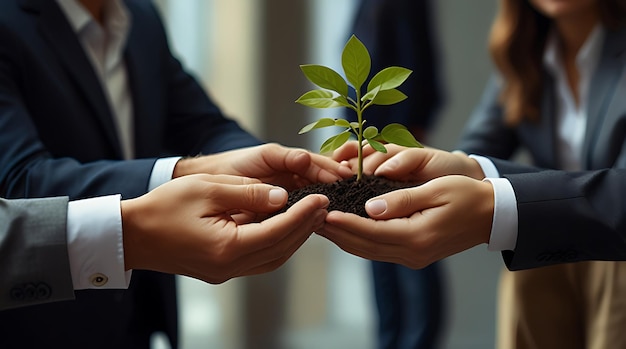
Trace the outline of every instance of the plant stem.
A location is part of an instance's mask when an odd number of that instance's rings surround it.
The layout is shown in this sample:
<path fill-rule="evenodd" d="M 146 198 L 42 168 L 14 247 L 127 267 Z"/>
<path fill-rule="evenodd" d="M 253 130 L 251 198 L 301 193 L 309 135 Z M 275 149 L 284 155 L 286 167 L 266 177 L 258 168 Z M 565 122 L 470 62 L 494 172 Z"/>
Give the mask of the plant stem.
<path fill-rule="evenodd" d="M 361 94 L 359 90 L 360 89 L 356 89 L 356 106 L 357 120 L 359 127 L 357 135 L 358 148 L 357 158 L 358 158 L 357 181 L 361 180 L 362 176 L 363 168 L 363 125 L 362 115 L 361 100 Z"/>

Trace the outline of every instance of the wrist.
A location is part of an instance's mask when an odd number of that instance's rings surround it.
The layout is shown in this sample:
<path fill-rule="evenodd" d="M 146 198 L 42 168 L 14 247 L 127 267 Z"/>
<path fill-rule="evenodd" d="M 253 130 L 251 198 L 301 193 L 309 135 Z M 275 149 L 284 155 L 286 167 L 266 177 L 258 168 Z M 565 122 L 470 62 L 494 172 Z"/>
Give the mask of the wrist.
<path fill-rule="evenodd" d="M 139 230 L 137 217 L 138 206 L 136 203 L 136 199 L 132 199 L 128 200 L 123 200 L 120 202 L 120 206 L 122 222 L 122 230 L 123 242 L 124 258 L 125 270 L 135 269 L 137 265 L 136 262 L 137 255 L 136 246 L 137 233 Z"/>
<path fill-rule="evenodd" d="M 481 180 L 485 178 L 485 174 L 482 169 L 479 162 L 473 158 L 462 152 L 453 152 L 453 154 L 461 159 L 463 163 L 463 174 L 474 179 Z"/>
<path fill-rule="evenodd" d="M 206 156 L 201 157 L 198 156 L 194 157 L 185 157 L 178 160 L 174 168 L 171 179 L 181 177 L 186 175 L 202 173 L 214 174 L 214 173 L 210 165 L 212 161 L 206 161 Z"/>
<path fill-rule="evenodd" d="M 494 187 L 490 181 L 480 181 L 481 193 L 481 197 L 485 198 L 481 202 L 480 216 L 482 217 L 481 222 L 483 222 L 479 231 L 480 236 L 479 237 L 481 243 L 489 244 L 491 236 L 493 224 L 493 220 L 495 207 L 495 200 Z"/>

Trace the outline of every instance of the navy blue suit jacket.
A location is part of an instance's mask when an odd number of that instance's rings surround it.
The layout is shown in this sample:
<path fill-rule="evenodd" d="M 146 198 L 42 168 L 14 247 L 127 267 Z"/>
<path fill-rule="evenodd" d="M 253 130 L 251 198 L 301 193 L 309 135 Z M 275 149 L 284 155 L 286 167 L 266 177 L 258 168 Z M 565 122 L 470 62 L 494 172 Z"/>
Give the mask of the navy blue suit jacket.
<path fill-rule="evenodd" d="M 626 201 L 626 188 L 623 182 L 624 171 L 606 169 L 626 169 L 626 38 L 626 27 L 622 26 L 618 31 L 607 31 L 597 68 L 594 72 L 589 90 L 587 113 L 588 117 L 581 155 L 583 169 L 598 171 L 586 173 L 567 173 L 513 165 L 506 162 L 496 161 L 496 166 L 501 174 L 511 180 L 518 200 L 519 225 L 516 252 L 504 252 L 505 261 L 510 269 L 522 269 L 560 263 L 587 260 L 626 260 Z M 501 159 L 508 159 L 521 149 L 526 149 L 532 158 L 533 164 L 543 169 L 554 169 L 558 167 L 558 154 L 556 149 L 555 90 L 552 78 L 546 73 L 544 80 L 540 122 L 524 122 L 516 127 L 508 127 L 504 122 L 501 105 L 498 100 L 500 90 L 495 78 L 491 80 L 461 139 L 459 148 L 469 153 L 479 154 Z M 526 172 L 536 172 L 530 176 Z"/>
<path fill-rule="evenodd" d="M 171 155 L 192 156 L 259 144 L 258 140 L 223 115 L 194 78 L 186 72 L 170 51 L 162 22 L 152 3 L 146 0 L 126 0 L 133 21 L 124 55 L 127 66 L 134 107 L 135 148 L 137 160 L 121 161 L 122 155 L 110 109 L 98 78 L 64 14 L 54 0 L 4 0 L 0 5 L 0 195 L 7 198 L 58 196 L 68 196 L 73 199 L 120 193 L 126 199 L 146 193 L 153 164 L 157 158 Z M 0 347 L 46 347 L 56 343 L 65 348 L 102 348 L 147 347 L 149 334 L 156 330 L 165 331 L 176 342 L 176 305 L 174 276 L 135 271 L 129 290 L 88 290 L 75 292 L 77 300 L 0 312 Z"/>
<path fill-rule="evenodd" d="M 388 66 L 400 66 L 413 70 L 412 75 L 398 88 L 409 97 L 400 103 L 389 106 L 377 106 L 368 110 L 366 117 L 368 123 L 381 129 L 389 123 L 399 123 L 413 130 L 418 129 L 426 131 L 431 129 L 444 98 L 439 71 L 440 66 L 438 38 L 433 21 L 434 10 L 432 1 L 424 0 L 417 1 L 411 0 L 361 0 L 353 24 L 353 33 L 368 48 L 372 62 L 369 78 Z M 348 110 L 347 117 L 352 120 L 354 116 L 351 110 Z"/>

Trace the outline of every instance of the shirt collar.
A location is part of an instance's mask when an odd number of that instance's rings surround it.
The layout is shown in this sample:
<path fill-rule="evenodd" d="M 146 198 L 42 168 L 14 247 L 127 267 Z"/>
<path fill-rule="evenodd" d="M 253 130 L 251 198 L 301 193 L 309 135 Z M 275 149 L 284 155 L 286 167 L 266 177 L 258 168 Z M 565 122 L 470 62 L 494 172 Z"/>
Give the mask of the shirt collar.
<path fill-rule="evenodd" d="M 105 2 L 105 19 L 104 24 L 105 30 L 111 33 L 123 36 L 127 34 L 130 23 L 130 15 L 123 1 L 119 0 L 110 0 Z M 90 24 L 95 21 L 89 12 L 76 0 L 56 0 L 76 33 L 80 33 Z"/>
<path fill-rule="evenodd" d="M 70 24 L 76 33 L 78 33 L 90 23 L 93 19 L 86 9 L 85 9 L 78 3 L 74 0 L 56 0 L 62 10 L 66 16 Z"/>
<path fill-rule="evenodd" d="M 596 65 L 600 57 L 602 41 L 604 41 L 605 31 L 604 27 L 600 23 L 594 27 L 594 28 L 577 54 L 576 59 L 576 63 L 579 71 L 591 71 Z M 560 55 L 558 47 L 558 40 L 556 32 L 552 30 L 549 35 L 546 44 L 543 57 L 543 64 L 550 72 L 555 73 L 561 68 Z"/>

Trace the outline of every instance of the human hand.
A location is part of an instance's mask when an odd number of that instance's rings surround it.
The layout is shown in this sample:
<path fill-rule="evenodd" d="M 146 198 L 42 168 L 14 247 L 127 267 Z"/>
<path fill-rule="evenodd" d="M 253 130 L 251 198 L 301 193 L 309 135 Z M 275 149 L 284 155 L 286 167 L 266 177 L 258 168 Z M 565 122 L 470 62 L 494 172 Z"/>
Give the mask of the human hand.
<path fill-rule="evenodd" d="M 281 186 L 290 190 L 312 183 L 323 182 L 328 183 L 352 176 L 353 172 L 346 166 L 342 165 L 328 157 L 311 153 L 303 149 L 286 147 L 276 144 L 265 144 L 260 146 L 245 148 L 194 158 L 182 159 L 177 163 L 174 173 L 174 178 L 195 173 L 224 174 L 257 178 L 263 182 Z"/>
<path fill-rule="evenodd" d="M 434 178 L 447 175 L 463 175 L 478 179 L 484 179 L 484 174 L 479 164 L 462 152 L 449 152 L 431 148 L 413 148 L 400 146 L 392 144 L 386 144 L 387 153 L 377 152 L 367 144 L 363 149 L 363 173 L 368 175 L 372 174 L 396 180 L 422 183 Z M 335 151 L 332 157 L 335 161 L 347 163 L 349 167 L 355 169 L 357 165 L 357 142 L 350 142 Z"/>
<path fill-rule="evenodd" d="M 432 180 L 418 187 L 398 190 L 369 200 L 366 204 L 366 210 L 371 219 L 360 217 L 353 214 L 336 211 L 329 212 L 324 227 L 316 232 L 333 242 L 346 252 L 368 259 L 396 263 L 412 268 L 422 268 L 438 260 L 460 252 L 482 243 L 489 243 L 494 207 L 493 189 L 490 183 L 477 180 L 464 176 L 444 176 Z"/>
<path fill-rule="evenodd" d="M 328 199 L 321 195 L 310 195 L 296 203 L 286 212 L 260 222 L 260 218 L 283 207 L 287 200 L 287 192 L 281 188 L 261 183 L 254 179 L 231 176 L 202 174 L 185 176 L 171 181 L 136 199 L 123 200 L 121 204 L 123 226 L 124 254 L 126 269 L 143 269 L 190 276 L 211 283 L 221 283 L 235 277 L 269 272 L 284 264 L 288 259 L 308 238 L 312 232 L 322 226 L 327 213 Z"/>

